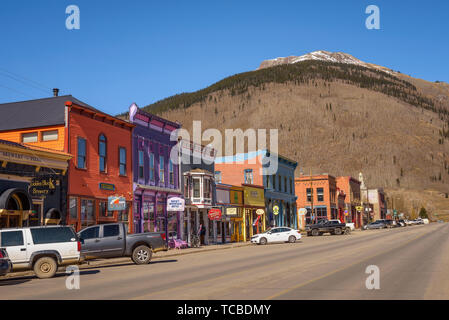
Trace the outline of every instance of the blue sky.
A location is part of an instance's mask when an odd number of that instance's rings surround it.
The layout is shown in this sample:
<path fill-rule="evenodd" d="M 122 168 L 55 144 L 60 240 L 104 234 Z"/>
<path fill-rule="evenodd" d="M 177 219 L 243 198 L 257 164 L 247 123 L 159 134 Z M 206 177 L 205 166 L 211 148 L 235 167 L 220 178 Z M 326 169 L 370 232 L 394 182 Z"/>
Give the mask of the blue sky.
<path fill-rule="evenodd" d="M 439 80 L 449 82 L 449 1 L 365 1 L 359 0 L 333 1 L 261 1 L 113 1 L 94 0 L 48 1 L 0 0 L 0 103 L 52 96 L 50 88 L 59 87 L 61 95 L 70 94 L 108 113 L 115 114 L 126 111 L 131 103 L 135 102 L 141 107 L 176 93 L 195 91 L 233 74 L 256 69 L 263 60 L 281 56 L 300 55 L 317 50 L 340 51 L 349 53 L 362 60 L 386 66 L 412 76 L 432 81 Z M 380 8 L 380 30 L 367 30 L 365 9 L 372 3 Z M 76 4 L 80 10 L 80 30 L 66 30 L 66 6 Z M 40 83 L 33 86 L 24 78 Z"/>

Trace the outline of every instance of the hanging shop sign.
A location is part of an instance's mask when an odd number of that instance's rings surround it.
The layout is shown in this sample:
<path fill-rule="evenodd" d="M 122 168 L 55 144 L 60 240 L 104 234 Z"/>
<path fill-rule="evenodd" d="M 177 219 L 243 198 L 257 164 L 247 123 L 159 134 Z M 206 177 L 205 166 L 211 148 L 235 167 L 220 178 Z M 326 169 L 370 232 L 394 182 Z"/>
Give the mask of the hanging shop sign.
<path fill-rule="evenodd" d="M 221 210 L 219 209 L 217 209 L 213 208 L 215 209 L 210 209 L 208 212 L 208 216 L 210 220 L 220 220 L 221 218 Z"/>
<path fill-rule="evenodd" d="M 358 211 L 362 211 L 363 209 L 363 207 L 361 206 L 356 206 L 356 210 Z"/>
<path fill-rule="evenodd" d="M 226 215 L 230 216 L 234 216 L 237 215 L 237 208 L 226 208 Z"/>
<path fill-rule="evenodd" d="M 278 215 L 279 213 L 279 206 L 275 205 L 274 207 L 273 205 L 273 213 L 274 215 Z"/>
<path fill-rule="evenodd" d="M 108 210 L 111 211 L 119 211 L 126 210 L 126 199 L 123 197 L 114 196 L 110 196 L 109 198 L 108 196 Z"/>
<path fill-rule="evenodd" d="M 184 211 L 185 207 L 185 201 L 183 198 L 177 197 L 172 197 L 167 200 L 167 211 Z"/>
<path fill-rule="evenodd" d="M 100 183 L 99 186 L 100 189 L 103 190 L 111 191 L 115 191 L 115 186 L 114 184 L 106 183 Z"/>
<path fill-rule="evenodd" d="M 29 188 L 29 192 L 32 197 L 45 197 L 49 195 L 53 194 L 59 184 L 59 180 L 54 178 L 50 176 L 43 176 L 39 177 L 33 178 L 30 184 Z"/>
<path fill-rule="evenodd" d="M 264 214 L 266 212 L 262 209 L 257 209 L 256 212 L 257 216 L 258 214 L 259 216 Z"/>
<path fill-rule="evenodd" d="M 305 208 L 300 208 L 298 212 L 300 216 L 308 214 L 307 213 L 307 209 Z"/>

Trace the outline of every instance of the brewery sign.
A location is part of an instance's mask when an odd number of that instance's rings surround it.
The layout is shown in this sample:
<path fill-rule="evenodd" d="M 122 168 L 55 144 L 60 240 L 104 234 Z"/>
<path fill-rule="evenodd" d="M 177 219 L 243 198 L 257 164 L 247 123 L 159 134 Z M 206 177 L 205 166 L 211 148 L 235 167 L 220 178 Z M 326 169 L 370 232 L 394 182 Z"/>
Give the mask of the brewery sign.
<path fill-rule="evenodd" d="M 54 193 L 56 189 L 57 186 L 59 186 L 59 180 L 54 178 L 51 176 L 39 176 L 41 177 L 37 177 L 33 178 L 30 184 L 29 188 L 29 192 L 32 197 L 41 197 L 45 198 L 45 197 Z"/>

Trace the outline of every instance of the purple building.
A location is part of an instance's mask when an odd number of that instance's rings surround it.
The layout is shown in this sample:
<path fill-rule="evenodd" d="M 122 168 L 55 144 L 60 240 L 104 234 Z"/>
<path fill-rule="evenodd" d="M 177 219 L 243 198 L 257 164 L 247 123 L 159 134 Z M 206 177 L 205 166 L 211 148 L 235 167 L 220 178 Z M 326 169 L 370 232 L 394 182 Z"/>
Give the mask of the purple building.
<path fill-rule="evenodd" d="M 136 126 L 133 132 L 132 144 L 133 154 L 133 189 L 134 193 L 133 212 L 134 228 L 135 232 L 160 231 L 168 234 L 180 234 L 180 219 L 182 219 L 182 212 L 167 212 L 167 199 L 174 197 L 182 197 L 179 185 L 179 166 L 174 164 L 170 159 L 171 151 L 178 141 L 170 141 L 170 136 L 173 131 L 181 127 L 181 125 L 162 118 L 139 109 L 136 104 L 131 104 L 129 111 L 130 122 Z"/>

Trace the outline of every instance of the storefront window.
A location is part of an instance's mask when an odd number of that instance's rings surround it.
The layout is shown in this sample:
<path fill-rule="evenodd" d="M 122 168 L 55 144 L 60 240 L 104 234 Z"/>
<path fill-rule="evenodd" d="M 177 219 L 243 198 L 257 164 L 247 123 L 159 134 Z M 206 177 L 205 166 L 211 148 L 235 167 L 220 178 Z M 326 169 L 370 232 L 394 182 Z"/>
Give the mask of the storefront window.
<path fill-rule="evenodd" d="M 77 203 L 78 205 L 77 198 L 75 197 L 70 197 L 69 200 L 69 207 L 70 219 L 75 220 L 77 220 L 78 216 L 78 208 Z"/>
<path fill-rule="evenodd" d="M 113 216 L 113 212 L 107 210 L 107 202 L 105 201 L 101 201 L 99 204 L 99 213 L 100 217 L 109 217 L 109 218 Z"/>
<path fill-rule="evenodd" d="M 81 223 L 82 227 L 83 227 L 95 224 L 95 213 L 94 200 L 81 199 Z"/>
<path fill-rule="evenodd" d="M 162 204 L 158 204 L 157 209 L 157 216 L 156 220 L 157 226 L 157 231 L 160 232 L 165 232 L 165 222 L 166 224 L 164 213 L 164 205 Z"/>
<path fill-rule="evenodd" d="M 117 211 L 117 214 L 118 222 L 123 222 L 126 226 L 126 231 L 127 229 L 129 233 L 129 229 L 128 210 L 128 205 L 126 209 L 121 211 Z"/>
<path fill-rule="evenodd" d="M 154 230 L 154 203 L 146 201 L 144 201 L 143 204 L 143 208 L 144 228 L 144 232 L 153 232 Z"/>
<path fill-rule="evenodd" d="M 177 212 L 168 212 L 168 232 L 176 232 L 177 234 L 178 229 Z"/>

